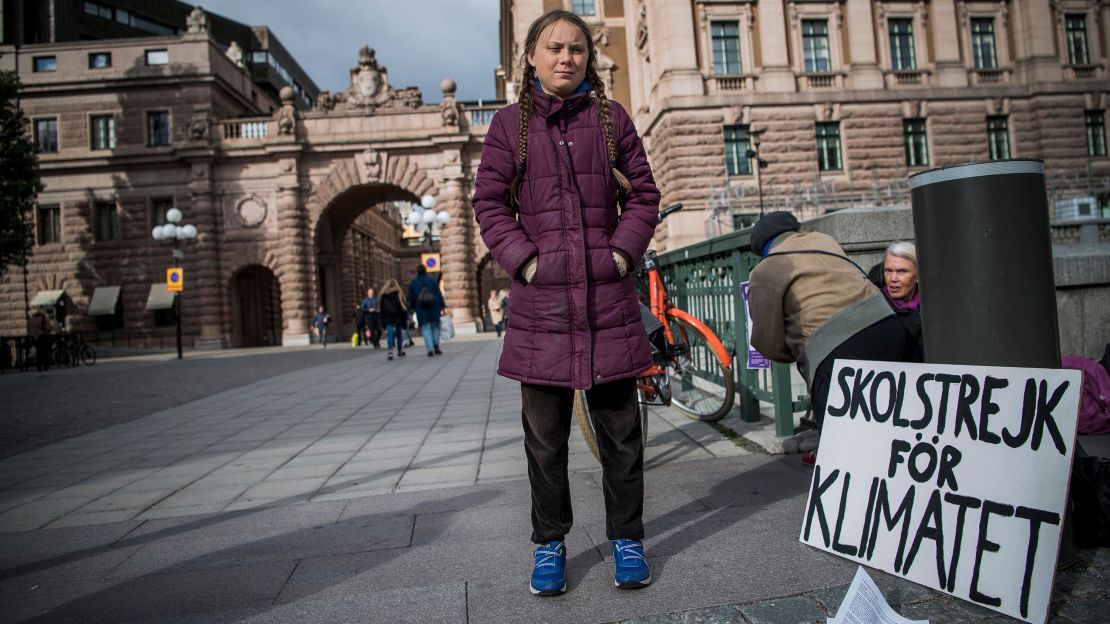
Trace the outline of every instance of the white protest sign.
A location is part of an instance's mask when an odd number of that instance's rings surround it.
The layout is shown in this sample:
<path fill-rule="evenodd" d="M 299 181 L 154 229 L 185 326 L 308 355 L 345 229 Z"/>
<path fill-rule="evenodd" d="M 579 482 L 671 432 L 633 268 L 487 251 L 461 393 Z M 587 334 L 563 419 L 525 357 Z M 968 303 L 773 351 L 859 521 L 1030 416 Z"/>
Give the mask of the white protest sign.
<path fill-rule="evenodd" d="M 1079 371 L 1065 370 L 872 362 L 840 360 L 835 363 L 814 475 L 799 537 L 802 542 L 1030 622 L 1044 622 L 1047 617 L 1074 447 L 1081 378 Z"/>

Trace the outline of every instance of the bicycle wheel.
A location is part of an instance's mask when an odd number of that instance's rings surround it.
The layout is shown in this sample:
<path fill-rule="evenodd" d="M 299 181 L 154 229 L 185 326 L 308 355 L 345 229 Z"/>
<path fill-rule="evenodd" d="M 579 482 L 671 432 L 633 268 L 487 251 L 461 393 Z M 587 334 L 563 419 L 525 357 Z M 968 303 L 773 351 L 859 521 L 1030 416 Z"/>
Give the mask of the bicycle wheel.
<path fill-rule="evenodd" d="M 71 366 L 72 358 L 70 352 L 65 348 L 61 346 L 57 346 L 51 350 L 51 360 L 54 367 L 61 368 Z"/>
<path fill-rule="evenodd" d="M 95 349 L 87 344 L 83 344 L 79 350 L 79 354 L 80 362 L 88 366 L 92 366 L 96 363 L 97 355 Z"/>
<path fill-rule="evenodd" d="M 730 367 L 726 366 L 709 341 L 699 328 L 675 317 L 668 317 L 677 352 L 668 365 L 670 371 L 671 403 L 676 409 L 692 419 L 708 422 L 720 421 L 731 409 L 734 401 L 735 381 Z"/>
<path fill-rule="evenodd" d="M 600 462 L 600 453 L 597 441 L 596 426 L 590 414 L 585 391 L 576 390 L 574 394 L 574 413 L 584 439 L 593 456 Z M 636 396 L 642 432 L 642 441 L 646 446 L 648 431 L 648 417 L 649 413 L 643 391 L 637 386 Z"/>

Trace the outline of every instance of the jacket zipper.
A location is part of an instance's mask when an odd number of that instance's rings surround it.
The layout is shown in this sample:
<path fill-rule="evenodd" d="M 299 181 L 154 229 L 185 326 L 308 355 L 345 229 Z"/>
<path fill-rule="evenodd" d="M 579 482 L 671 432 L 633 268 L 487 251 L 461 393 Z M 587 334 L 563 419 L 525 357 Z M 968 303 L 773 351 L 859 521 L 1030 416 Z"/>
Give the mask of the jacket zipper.
<path fill-rule="evenodd" d="M 566 109 L 560 110 L 560 120 L 559 124 L 561 140 L 559 144 L 561 155 L 565 154 L 566 162 L 573 191 L 577 194 L 578 198 L 577 202 L 578 206 L 576 211 L 577 223 L 582 240 L 582 248 L 583 258 L 582 267 L 585 272 L 587 260 L 586 256 L 585 221 L 583 215 L 583 199 L 581 190 L 578 184 L 571 154 L 571 148 L 574 144 L 567 138 L 567 131 L 568 127 Z M 591 381 L 591 386 L 594 376 L 592 366 L 592 358 L 588 355 L 592 353 L 592 341 L 589 327 L 587 326 L 586 332 L 588 371 L 586 375 Z M 586 292 L 586 298 L 588 302 L 589 283 L 585 276 L 583 281 Z M 568 305 L 573 310 L 573 301 L 568 287 Z M 572 335 L 574 331 L 574 321 L 572 315 L 570 324 Z M 586 316 L 588 325 L 588 312 Z"/>

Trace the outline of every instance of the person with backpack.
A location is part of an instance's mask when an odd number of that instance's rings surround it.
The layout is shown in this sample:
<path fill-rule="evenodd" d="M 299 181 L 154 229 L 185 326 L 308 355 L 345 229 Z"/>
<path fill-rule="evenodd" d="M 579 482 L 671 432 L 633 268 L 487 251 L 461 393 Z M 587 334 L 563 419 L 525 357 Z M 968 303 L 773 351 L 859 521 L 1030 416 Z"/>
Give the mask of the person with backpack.
<path fill-rule="evenodd" d="M 409 305 L 416 313 L 417 320 L 424 338 L 424 342 L 428 357 L 442 354 L 439 344 L 439 338 L 440 316 L 445 313 L 446 307 L 445 301 L 436 279 L 429 275 L 425 266 L 421 264 L 417 268 L 417 274 L 408 287 L 407 297 Z"/>
<path fill-rule="evenodd" d="M 576 389 L 584 392 L 597 426 L 606 514 L 605 533 L 611 544 L 614 564 L 612 583 L 623 590 L 643 587 L 653 582 L 643 544 L 644 452 L 635 377 L 653 363 L 630 270 L 643 258 L 658 223 L 659 193 L 641 140 L 626 110 L 606 96 L 606 86 L 597 68 L 598 52 L 589 26 L 573 12 L 553 9 L 530 24 L 519 61 L 523 75 L 518 101 L 497 111 L 485 138 L 472 202 L 483 239 L 496 261 L 512 279 L 509 315 L 497 374 L 521 382 L 524 439 L 531 493 L 532 542 L 536 545 L 528 591 L 546 597 L 566 592 L 566 538 L 573 521 L 568 475 L 568 443 Z"/>
<path fill-rule="evenodd" d="M 403 328 L 407 322 L 408 312 L 399 284 L 395 279 L 390 279 L 382 287 L 379 302 L 380 318 L 385 330 L 388 350 L 388 360 L 394 360 L 394 342 L 396 341 L 397 352 L 398 358 L 406 355 L 404 348 Z"/>
<path fill-rule="evenodd" d="M 41 308 L 35 311 L 30 318 L 28 325 L 28 334 L 34 339 L 36 366 L 40 378 L 47 377 L 51 359 L 51 351 L 54 341 L 54 335 L 57 331 L 57 326 Z"/>

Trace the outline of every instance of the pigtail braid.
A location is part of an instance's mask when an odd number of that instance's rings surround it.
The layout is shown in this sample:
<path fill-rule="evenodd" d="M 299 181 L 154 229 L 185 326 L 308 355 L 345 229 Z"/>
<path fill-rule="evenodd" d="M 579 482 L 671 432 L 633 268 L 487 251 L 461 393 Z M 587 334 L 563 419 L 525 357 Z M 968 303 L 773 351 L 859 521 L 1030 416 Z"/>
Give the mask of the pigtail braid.
<path fill-rule="evenodd" d="M 591 86 L 598 103 L 598 110 L 599 120 L 603 130 L 606 147 L 612 173 L 618 184 L 622 193 L 627 194 L 631 189 L 631 185 L 626 175 L 617 168 L 618 150 L 614 133 L 610 105 L 605 93 L 605 86 L 592 63 L 587 69 L 586 80 Z"/>
<path fill-rule="evenodd" d="M 519 205 L 519 191 L 523 178 L 526 165 L 528 148 L 529 122 L 531 116 L 533 99 L 533 85 L 535 78 L 535 68 L 528 63 L 526 57 L 522 59 L 523 69 L 523 76 L 520 87 L 520 93 L 518 98 L 519 108 L 518 153 L 516 172 L 510 187 L 510 200 L 513 205 Z"/>

